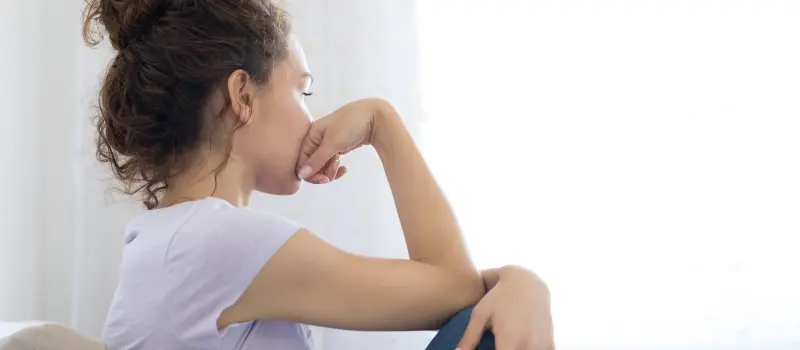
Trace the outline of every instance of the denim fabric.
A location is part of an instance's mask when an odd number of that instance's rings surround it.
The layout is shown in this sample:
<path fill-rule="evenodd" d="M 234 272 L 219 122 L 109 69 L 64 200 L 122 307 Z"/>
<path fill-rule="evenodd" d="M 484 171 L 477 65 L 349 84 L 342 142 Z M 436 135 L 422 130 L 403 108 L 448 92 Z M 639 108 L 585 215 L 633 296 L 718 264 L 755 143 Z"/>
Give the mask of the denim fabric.
<path fill-rule="evenodd" d="M 427 347 L 426 350 L 454 350 L 463 336 L 470 319 L 472 308 L 468 308 L 458 313 L 452 318 L 442 327 L 434 338 Z M 476 350 L 495 350 L 494 336 L 489 330 L 484 334 Z"/>

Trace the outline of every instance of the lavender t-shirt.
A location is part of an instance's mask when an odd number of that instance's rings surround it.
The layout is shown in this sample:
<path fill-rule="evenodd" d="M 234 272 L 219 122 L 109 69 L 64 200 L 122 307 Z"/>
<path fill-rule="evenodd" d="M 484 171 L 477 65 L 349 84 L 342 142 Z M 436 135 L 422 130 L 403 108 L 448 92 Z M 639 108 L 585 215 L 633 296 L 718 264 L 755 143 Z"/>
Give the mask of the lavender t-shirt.
<path fill-rule="evenodd" d="M 104 328 L 102 338 L 108 344 L 109 350 L 134 349 L 257 349 L 306 350 L 313 349 L 309 328 L 303 324 L 266 320 L 234 325 L 221 331 L 217 330 L 216 322 L 220 314 L 238 299 L 259 271 L 275 253 L 299 228 L 295 223 L 276 215 L 235 207 L 222 199 L 206 198 L 144 213 L 133 219 L 126 230 L 125 244 L 118 285 Z"/>

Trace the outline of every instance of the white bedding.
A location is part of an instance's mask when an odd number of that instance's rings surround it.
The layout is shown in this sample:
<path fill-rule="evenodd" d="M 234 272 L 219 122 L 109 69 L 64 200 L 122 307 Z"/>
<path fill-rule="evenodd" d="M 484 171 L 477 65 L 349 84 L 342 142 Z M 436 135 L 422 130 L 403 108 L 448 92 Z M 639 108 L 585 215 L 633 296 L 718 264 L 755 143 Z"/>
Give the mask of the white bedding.
<path fill-rule="evenodd" d="M 0 350 L 105 350 L 106 346 L 95 340 L 87 338 L 75 331 L 61 325 L 48 322 L 38 321 L 31 321 L 29 322 L 0 322 Z"/>

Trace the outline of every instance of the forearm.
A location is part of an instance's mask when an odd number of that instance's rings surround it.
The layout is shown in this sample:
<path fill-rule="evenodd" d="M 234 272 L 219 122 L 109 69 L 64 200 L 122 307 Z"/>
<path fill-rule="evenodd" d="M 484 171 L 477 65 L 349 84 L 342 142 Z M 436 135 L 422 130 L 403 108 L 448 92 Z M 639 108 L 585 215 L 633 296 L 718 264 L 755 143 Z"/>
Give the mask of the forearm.
<path fill-rule="evenodd" d="M 410 257 L 413 260 L 444 266 L 473 274 L 477 277 L 477 273 L 469 256 L 455 216 L 442 192 L 407 130 L 394 110 L 389 106 L 385 106 L 377 117 L 376 132 L 373 144 L 383 164 L 404 233 Z"/>

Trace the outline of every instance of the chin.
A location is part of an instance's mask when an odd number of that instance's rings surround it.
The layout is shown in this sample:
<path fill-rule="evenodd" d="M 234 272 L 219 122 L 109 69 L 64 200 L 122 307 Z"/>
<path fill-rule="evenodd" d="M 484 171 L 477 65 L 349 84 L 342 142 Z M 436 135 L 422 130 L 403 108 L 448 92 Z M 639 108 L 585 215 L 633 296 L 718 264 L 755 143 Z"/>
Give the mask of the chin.
<path fill-rule="evenodd" d="M 302 186 L 302 182 L 299 180 L 295 180 L 297 181 L 294 181 L 289 185 L 284 193 L 281 193 L 281 195 L 291 195 L 295 194 L 300 190 Z"/>
<path fill-rule="evenodd" d="M 301 186 L 301 182 L 298 178 L 293 180 L 287 181 L 279 183 L 273 182 L 267 185 L 263 186 L 258 186 L 256 190 L 263 193 L 274 195 L 278 195 L 285 196 L 292 195 L 296 193 L 300 190 Z"/>

